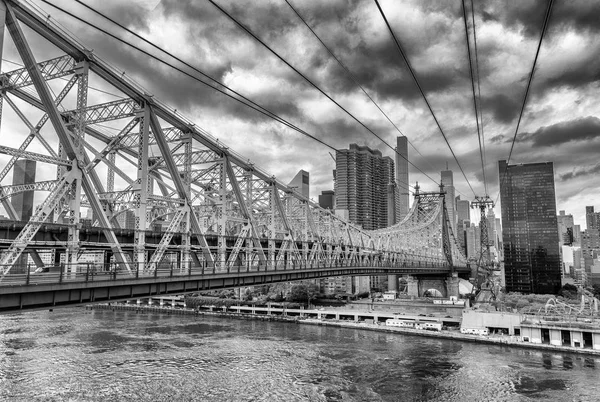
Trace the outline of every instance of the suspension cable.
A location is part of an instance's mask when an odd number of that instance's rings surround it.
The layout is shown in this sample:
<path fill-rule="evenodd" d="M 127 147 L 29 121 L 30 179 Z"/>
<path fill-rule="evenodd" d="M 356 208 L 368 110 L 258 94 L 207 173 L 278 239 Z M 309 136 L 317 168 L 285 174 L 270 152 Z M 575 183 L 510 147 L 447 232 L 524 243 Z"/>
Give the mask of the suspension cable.
<path fill-rule="evenodd" d="M 471 54 L 471 50 L 467 20 L 466 9 L 465 4 L 465 0 L 462 0 L 462 6 L 463 16 L 465 31 L 465 36 L 467 48 L 471 85 L 473 100 L 473 105 L 475 114 L 477 130 L 477 134 L 479 145 L 479 149 L 481 164 L 483 175 L 484 189 L 487 196 L 487 183 L 483 153 L 482 141 L 480 128 L 479 121 L 479 115 L 475 87 L 475 82 L 473 72 L 473 63 Z"/>
<path fill-rule="evenodd" d="M 378 0 L 374 0 L 396 45 L 397 48 L 408 68 L 411 75 L 423 98 L 448 147 L 450 150 L 467 183 L 475 196 L 475 192 L 469 181 L 450 144 L 425 94 L 412 68 L 408 59 L 390 25 L 384 12 L 379 4 Z"/>
<path fill-rule="evenodd" d="M 531 85 L 535 73 L 536 65 L 542 44 L 549 22 L 553 4 L 553 0 L 549 0 L 537 48 L 524 96 L 522 105 L 513 137 L 510 150 L 504 171 L 502 175 L 502 179 L 498 190 L 498 194 L 496 200 L 497 201 L 500 196 L 500 188 L 504 182 L 514 147 L 522 117 L 526 106 Z"/>

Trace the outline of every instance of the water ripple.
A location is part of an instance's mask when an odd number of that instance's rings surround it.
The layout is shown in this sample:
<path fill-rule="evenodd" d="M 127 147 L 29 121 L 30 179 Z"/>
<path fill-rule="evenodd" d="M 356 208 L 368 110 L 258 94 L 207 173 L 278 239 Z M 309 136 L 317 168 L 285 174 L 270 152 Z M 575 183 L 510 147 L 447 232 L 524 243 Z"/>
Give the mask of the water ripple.
<path fill-rule="evenodd" d="M 553 354 L 383 333 L 282 323 L 159 315 L 146 315 L 133 312 L 92 312 L 81 309 L 67 309 L 0 317 L 0 400 L 21 401 L 45 400 L 102 401 L 134 401 L 157 400 L 192 401 L 439 401 L 471 400 L 510 401 L 535 400 L 594 400 L 600 391 L 597 379 L 600 360 L 594 357 Z"/>

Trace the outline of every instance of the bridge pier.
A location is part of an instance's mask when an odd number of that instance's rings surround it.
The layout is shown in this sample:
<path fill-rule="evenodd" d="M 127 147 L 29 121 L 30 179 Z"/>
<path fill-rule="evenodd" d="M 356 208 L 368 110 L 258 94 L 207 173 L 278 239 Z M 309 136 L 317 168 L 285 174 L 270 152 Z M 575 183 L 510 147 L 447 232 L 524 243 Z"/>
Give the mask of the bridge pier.
<path fill-rule="evenodd" d="M 388 275 L 388 291 L 397 291 L 398 289 L 398 282 L 399 278 L 398 275 Z"/>
<path fill-rule="evenodd" d="M 459 286 L 460 280 L 457 273 L 453 272 L 451 275 L 446 281 L 447 298 L 448 297 L 453 297 L 451 296 L 459 297 L 460 295 L 459 290 Z"/>
<path fill-rule="evenodd" d="M 406 278 L 407 282 L 407 295 L 412 296 L 418 297 L 420 296 L 419 287 L 419 280 L 413 276 L 409 276 Z"/>
<path fill-rule="evenodd" d="M 457 273 L 452 273 L 450 277 L 444 278 L 437 277 L 431 278 L 433 277 L 418 278 L 414 276 L 410 276 L 406 278 L 407 284 L 407 295 L 417 297 L 423 297 L 428 290 L 436 290 L 445 298 L 453 296 L 459 297 L 459 287 L 460 279 Z"/>

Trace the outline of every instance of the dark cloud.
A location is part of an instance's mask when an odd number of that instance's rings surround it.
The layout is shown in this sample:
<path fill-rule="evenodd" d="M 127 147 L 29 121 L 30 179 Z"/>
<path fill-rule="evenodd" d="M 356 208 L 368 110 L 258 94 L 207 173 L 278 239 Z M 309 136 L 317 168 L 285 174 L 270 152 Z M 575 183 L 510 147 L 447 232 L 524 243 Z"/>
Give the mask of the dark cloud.
<path fill-rule="evenodd" d="M 561 181 L 566 181 L 581 177 L 593 175 L 600 173 L 600 162 L 595 165 L 584 168 L 575 169 L 571 172 L 566 173 L 559 176 Z"/>
<path fill-rule="evenodd" d="M 504 135 L 497 135 L 487 140 L 490 142 L 494 144 L 498 144 L 504 142 L 505 142 L 506 138 Z"/>
<path fill-rule="evenodd" d="M 597 51 L 600 51 L 600 46 L 590 50 L 586 57 L 576 60 L 570 60 L 566 66 L 555 71 L 548 72 L 546 77 L 541 77 L 536 84 L 536 88 L 542 91 L 561 87 L 580 88 L 595 82 L 600 82 L 600 60 L 597 56 Z"/>
<path fill-rule="evenodd" d="M 524 0 L 510 3 L 510 8 L 504 3 L 489 0 L 483 7 L 482 15 L 486 21 L 493 20 L 500 21 L 507 27 L 520 29 L 525 35 L 539 38 L 549 0 Z M 594 33 L 600 32 L 600 2 L 588 0 L 570 0 L 568 1 L 555 1 L 553 7 L 549 25 L 549 33 L 551 34 L 566 30 L 584 31 Z"/>
<path fill-rule="evenodd" d="M 532 141 L 532 146 L 551 146 L 558 145 L 570 142 L 589 140 L 600 137 L 600 118 L 593 116 L 589 116 L 584 118 L 580 118 L 551 125 L 542 127 L 532 133 L 522 133 L 517 138 L 519 142 L 528 141 Z"/>
<path fill-rule="evenodd" d="M 521 107 L 521 101 L 517 101 L 514 97 L 500 93 L 494 95 L 482 97 L 482 104 L 483 110 L 486 114 L 491 112 L 496 121 L 503 124 L 508 124 L 514 121 L 518 114 Z"/>

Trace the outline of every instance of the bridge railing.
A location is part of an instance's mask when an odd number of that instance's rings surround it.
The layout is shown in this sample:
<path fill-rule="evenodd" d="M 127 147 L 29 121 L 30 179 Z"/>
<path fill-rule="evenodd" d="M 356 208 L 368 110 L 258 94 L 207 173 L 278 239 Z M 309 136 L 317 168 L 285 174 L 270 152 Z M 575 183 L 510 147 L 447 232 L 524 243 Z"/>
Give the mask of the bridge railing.
<path fill-rule="evenodd" d="M 447 263 L 433 262 L 407 261 L 392 263 L 378 261 L 370 264 L 358 261 L 323 261 L 318 263 L 305 261 L 273 262 L 269 261 L 265 264 L 251 264 L 220 267 L 203 263 L 199 265 L 191 264 L 186 268 L 181 267 L 175 260 L 171 262 L 161 262 L 156 269 L 150 270 L 146 269 L 140 264 L 129 263 L 130 268 L 129 272 L 124 264 L 114 263 L 92 263 L 62 264 L 37 268 L 33 265 L 29 264 L 18 272 L 12 272 L 0 277 L 0 287 L 13 286 L 53 284 L 80 282 L 114 281 L 118 280 L 197 276 L 225 274 L 235 274 L 240 275 L 264 272 L 282 272 L 304 270 L 316 270 L 342 268 L 359 268 L 370 267 L 374 269 L 381 268 L 432 269 L 450 269 Z"/>

